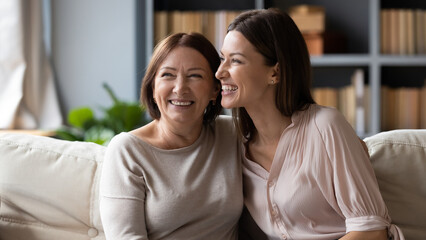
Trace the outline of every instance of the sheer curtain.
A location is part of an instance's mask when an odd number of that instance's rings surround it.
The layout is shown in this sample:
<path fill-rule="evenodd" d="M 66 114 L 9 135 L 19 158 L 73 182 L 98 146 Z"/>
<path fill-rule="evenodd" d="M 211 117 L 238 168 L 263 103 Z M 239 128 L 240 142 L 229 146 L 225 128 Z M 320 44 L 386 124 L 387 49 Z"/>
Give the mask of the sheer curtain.
<path fill-rule="evenodd" d="M 54 79 L 51 66 L 45 50 L 43 38 L 42 0 L 0 0 L 0 129 L 54 129 L 58 127 L 62 124 L 62 118 L 55 88 Z"/>

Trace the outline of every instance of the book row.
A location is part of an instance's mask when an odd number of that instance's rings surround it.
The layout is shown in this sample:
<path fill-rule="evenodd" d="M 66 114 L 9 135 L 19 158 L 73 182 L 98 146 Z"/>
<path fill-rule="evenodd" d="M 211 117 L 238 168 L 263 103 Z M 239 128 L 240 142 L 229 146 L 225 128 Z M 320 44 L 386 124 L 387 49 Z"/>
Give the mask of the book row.
<path fill-rule="evenodd" d="M 407 87 L 397 88 L 391 88 L 384 85 L 381 89 L 381 100 L 382 104 L 381 113 L 381 126 L 382 130 L 401 129 L 420 129 L 418 128 L 426 129 L 426 85 L 421 88 L 411 88 Z"/>
<path fill-rule="evenodd" d="M 352 126 L 358 135 L 364 135 L 369 130 L 367 126 L 370 126 L 370 93 L 369 86 L 364 84 L 364 69 L 356 69 L 351 77 L 351 84 L 345 86 L 340 88 L 326 87 L 318 87 L 312 89 L 312 95 L 317 104 L 336 108 L 341 112 Z"/>
<path fill-rule="evenodd" d="M 394 88 L 383 85 L 381 88 L 381 131 L 396 129 L 413 129 L 426 128 L 426 98 L 426 83 L 421 87 L 404 87 Z M 369 131 L 370 121 L 370 90 L 368 85 L 364 85 L 363 70 L 356 70 L 353 75 L 351 80 L 351 84 L 340 88 L 324 87 L 311 89 L 315 101 L 321 105 L 337 108 L 345 117 L 352 126 L 358 135 L 363 135 Z"/>
<path fill-rule="evenodd" d="M 219 50 L 227 31 L 227 27 L 232 20 L 242 12 L 240 11 L 154 11 L 154 40 L 155 44 L 165 37 L 173 33 L 180 32 L 197 32 L 201 33 Z"/>
<path fill-rule="evenodd" d="M 404 55 L 426 54 L 426 10 L 418 9 L 383 9 L 381 12 L 381 51 L 383 54 Z"/>

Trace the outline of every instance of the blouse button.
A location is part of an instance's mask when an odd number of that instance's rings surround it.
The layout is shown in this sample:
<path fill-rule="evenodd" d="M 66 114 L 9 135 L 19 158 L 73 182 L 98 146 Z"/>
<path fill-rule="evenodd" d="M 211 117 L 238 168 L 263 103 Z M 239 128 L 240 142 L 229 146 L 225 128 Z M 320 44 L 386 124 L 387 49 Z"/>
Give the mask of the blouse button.
<path fill-rule="evenodd" d="M 274 186 L 274 182 L 272 181 L 270 181 L 268 185 L 270 186 L 268 187 L 273 187 Z"/>
<path fill-rule="evenodd" d="M 282 236 L 281 236 L 283 240 L 286 240 L 287 239 L 286 235 L 282 234 Z"/>

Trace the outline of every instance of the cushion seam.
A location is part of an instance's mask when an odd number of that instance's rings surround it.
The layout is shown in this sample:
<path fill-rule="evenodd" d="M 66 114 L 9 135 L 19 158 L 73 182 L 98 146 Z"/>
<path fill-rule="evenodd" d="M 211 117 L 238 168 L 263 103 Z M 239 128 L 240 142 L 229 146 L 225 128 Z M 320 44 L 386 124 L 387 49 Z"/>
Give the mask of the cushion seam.
<path fill-rule="evenodd" d="M 25 148 L 33 150 L 37 150 L 45 152 L 52 153 L 59 155 L 67 156 L 70 157 L 79 158 L 91 161 L 94 161 L 98 163 L 102 161 L 98 160 L 97 159 L 96 154 L 92 156 L 92 158 L 81 156 L 74 155 L 70 154 L 67 154 L 55 151 L 45 149 L 38 147 L 33 147 L 28 144 L 20 144 L 15 142 L 2 139 L 0 139 L 0 142 L 4 142 L 6 144 L 10 146 L 14 146 L 22 148 Z M 74 142 L 69 142 L 72 143 Z"/>
<path fill-rule="evenodd" d="M 368 147 L 370 148 L 374 147 L 378 145 L 401 145 L 417 147 L 422 148 L 426 148 L 426 145 L 421 144 L 417 143 L 406 142 L 396 141 L 384 140 L 382 141 L 377 143 L 373 143 Z"/>
<path fill-rule="evenodd" d="M 42 228 L 47 229 L 52 229 L 60 231 L 70 232 L 73 233 L 84 234 L 85 236 L 86 232 L 84 231 L 71 231 L 63 229 L 63 228 L 52 226 L 37 222 L 38 223 L 33 223 L 25 221 L 15 219 L 11 218 L 4 217 L 0 217 L 0 220 L 6 222 L 18 224 L 30 226 Z"/>

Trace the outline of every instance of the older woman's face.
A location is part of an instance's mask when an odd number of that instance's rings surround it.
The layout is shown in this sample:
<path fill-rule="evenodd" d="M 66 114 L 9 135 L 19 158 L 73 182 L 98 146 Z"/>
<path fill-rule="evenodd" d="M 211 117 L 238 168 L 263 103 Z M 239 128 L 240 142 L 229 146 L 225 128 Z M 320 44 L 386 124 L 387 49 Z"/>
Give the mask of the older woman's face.
<path fill-rule="evenodd" d="M 194 123 L 198 121 L 202 122 L 204 111 L 210 100 L 215 100 L 219 92 L 219 87 L 214 83 L 213 74 L 208 62 L 203 55 L 193 48 L 185 47 L 175 47 L 169 54 L 159 67 L 154 81 L 154 97 L 161 114 L 160 119 L 173 122 L 189 123 Z"/>

